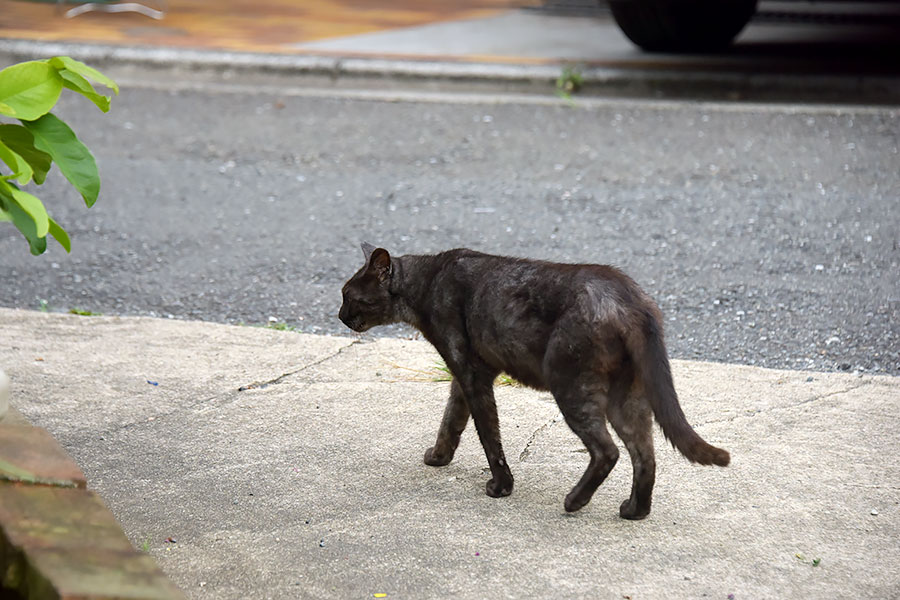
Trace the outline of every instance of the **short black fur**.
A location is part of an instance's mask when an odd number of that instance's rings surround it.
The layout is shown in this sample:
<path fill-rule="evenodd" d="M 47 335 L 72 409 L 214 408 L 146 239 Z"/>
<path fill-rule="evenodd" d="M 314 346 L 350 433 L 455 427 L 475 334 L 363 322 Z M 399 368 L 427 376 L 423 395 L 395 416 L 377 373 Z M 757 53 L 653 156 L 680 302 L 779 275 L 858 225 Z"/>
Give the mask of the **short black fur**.
<path fill-rule="evenodd" d="M 344 286 L 339 319 L 358 333 L 378 325 L 404 321 L 417 328 L 436 347 L 454 377 L 435 445 L 425 452 L 425 464 L 436 466 L 449 464 L 471 415 L 487 457 L 492 476 L 486 487 L 487 494 L 497 498 L 511 493 L 514 481 L 502 449 L 492 383 L 501 371 L 534 388 L 551 391 L 568 425 L 587 446 L 591 461 L 582 477 L 565 499 L 565 510 L 575 511 L 585 506 L 617 461 L 619 452 L 605 425 L 608 420 L 628 449 L 633 465 L 632 495 L 621 504 L 620 515 L 631 520 L 649 515 L 656 470 L 651 428 L 654 415 L 671 443 L 692 462 L 725 466 L 731 461 L 727 451 L 709 445 L 689 426 L 678 402 L 663 341 L 662 317 L 657 305 L 627 275 L 608 265 L 564 264 L 489 255 L 461 248 L 433 255 L 392 257 L 385 249 L 363 244 L 366 263 Z"/>

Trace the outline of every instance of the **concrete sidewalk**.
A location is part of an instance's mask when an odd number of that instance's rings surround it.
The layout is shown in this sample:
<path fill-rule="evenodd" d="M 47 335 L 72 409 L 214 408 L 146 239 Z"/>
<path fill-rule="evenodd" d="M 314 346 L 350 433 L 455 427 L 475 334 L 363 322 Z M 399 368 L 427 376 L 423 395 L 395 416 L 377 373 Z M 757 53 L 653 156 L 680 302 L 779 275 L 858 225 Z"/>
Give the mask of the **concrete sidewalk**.
<path fill-rule="evenodd" d="M 422 464 L 422 453 L 433 441 L 448 387 L 433 367 L 437 357 L 425 342 L 388 339 L 324 337 L 254 328 L 146 318 L 86 317 L 0 309 L 0 365 L 12 378 L 13 404 L 34 424 L 48 429 L 83 469 L 90 487 L 102 496 L 135 546 L 146 546 L 165 572 L 192 598 L 427 598 L 565 598 L 888 598 L 900 596 L 900 463 L 896 460 L 900 378 L 780 371 L 675 360 L 676 386 L 689 419 L 706 439 L 731 451 L 734 463 L 727 469 L 692 467 L 658 438 L 658 474 L 653 514 L 642 522 L 621 521 L 616 512 L 630 485 L 630 466 L 624 458 L 585 509 L 571 516 L 563 512 L 562 499 L 584 469 L 587 457 L 547 394 L 508 386 L 497 389 L 501 428 L 517 487 L 510 498 L 485 497 L 486 461 L 471 425 L 452 464 L 435 470 Z"/>

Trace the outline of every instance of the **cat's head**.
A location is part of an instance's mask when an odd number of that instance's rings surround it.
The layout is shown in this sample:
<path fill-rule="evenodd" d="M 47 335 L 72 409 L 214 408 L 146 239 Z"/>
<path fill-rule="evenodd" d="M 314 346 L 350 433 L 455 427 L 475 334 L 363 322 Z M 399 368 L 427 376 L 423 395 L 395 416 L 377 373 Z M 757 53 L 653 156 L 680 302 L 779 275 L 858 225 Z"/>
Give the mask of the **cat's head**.
<path fill-rule="evenodd" d="M 389 290 L 390 282 L 393 272 L 391 258 L 387 250 L 363 242 L 362 247 L 366 262 L 364 266 L 345 283 L 342 290 L 343 301 L 339 313 L 340 320 L 354 331 L 363 332 L 375 326 L 395 322 L 393 300 Z"/>

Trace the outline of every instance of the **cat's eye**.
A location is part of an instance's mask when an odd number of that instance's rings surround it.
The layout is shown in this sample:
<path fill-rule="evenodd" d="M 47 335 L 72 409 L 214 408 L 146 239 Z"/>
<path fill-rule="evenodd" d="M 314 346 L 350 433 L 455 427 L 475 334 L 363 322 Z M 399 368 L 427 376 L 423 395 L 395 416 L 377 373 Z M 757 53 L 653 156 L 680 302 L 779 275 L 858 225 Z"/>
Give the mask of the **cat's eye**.
<path fill-rule="evenodd" d="M 377 303 L 362 297 L 355 297 L 347 292 L 345 290 L 342 294 L 344 303 L 360 305 L 364 307 L 372 307 Z"/>

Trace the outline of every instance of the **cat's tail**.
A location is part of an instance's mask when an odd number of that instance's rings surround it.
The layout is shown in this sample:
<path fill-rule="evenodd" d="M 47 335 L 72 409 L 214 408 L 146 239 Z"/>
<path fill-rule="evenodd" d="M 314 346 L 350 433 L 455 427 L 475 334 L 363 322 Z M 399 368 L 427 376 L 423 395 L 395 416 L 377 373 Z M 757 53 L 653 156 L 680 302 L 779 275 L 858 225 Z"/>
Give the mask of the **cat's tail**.
<path fill-rule="evenodd" d="M 697 434 L 688 422 L 680 406 L 674 386 L 668 357 L 664 346 L 661 324 L 656 316 L 649 312 L 644 315 L 644 322 L 640 332 L 634 330 L 627 343 L 630 349 L 640 379 L 655 416 L 666 438 L 690 461 L 704 465 L 728 466 L 731 456 L 728 451 L 710 445 Z"/>

